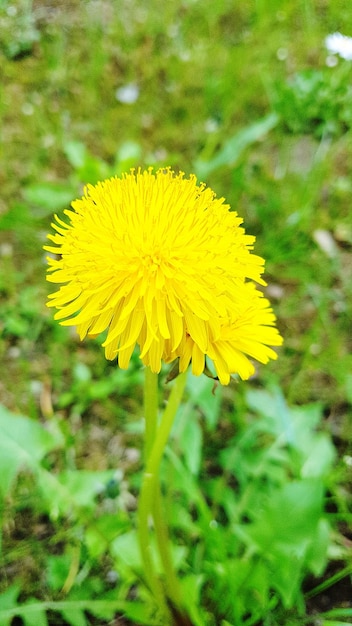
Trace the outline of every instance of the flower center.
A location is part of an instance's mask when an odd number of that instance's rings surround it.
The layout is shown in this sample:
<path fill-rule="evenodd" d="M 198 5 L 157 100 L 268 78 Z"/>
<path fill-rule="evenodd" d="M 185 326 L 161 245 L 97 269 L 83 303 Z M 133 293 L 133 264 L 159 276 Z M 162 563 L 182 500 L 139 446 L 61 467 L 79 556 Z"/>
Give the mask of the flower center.
<path fill-rule="evenodd" d="M 142 258 L 142 262 L 144 267 L 150 271 L 153 272 L 157 271 L 157 270 L 160 266 L 162 262 L 162 261 L 161 257 L 159 253 L 154 253 L 150 254 L 145 254 Z"/>

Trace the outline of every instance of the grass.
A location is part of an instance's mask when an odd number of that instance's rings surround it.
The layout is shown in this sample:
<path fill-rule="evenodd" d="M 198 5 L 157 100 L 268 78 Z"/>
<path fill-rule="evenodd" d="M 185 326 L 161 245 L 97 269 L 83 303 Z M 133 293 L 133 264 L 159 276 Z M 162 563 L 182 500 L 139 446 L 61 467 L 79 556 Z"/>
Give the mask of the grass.
<path fill-rule="evenodd" d="M 139 165 L 168 165 L 199 175 L 244 217 L 247 232 L 257 235 L 256 252 L 266 257 L 267 292 L 275 308 L 285 342 L 277 362 L 261 369 L 250 383 L 235 383 L 212 395 L 212 381 L 189 378 L 187 395 L 164 464 L 175 555 L 194 625 L 240 625 L 351 624 L 352 517 L 351 476 L 352 439 L 351 264 L 352 231 L 350 213 L 352 169 L 351 63 L 337 58 L 336 66 L 327 64 L 324 37 L 337 29 L 347 34 L 352 14 L 347 2 L 286 1 L 269 3 L 198 2 L 78 1 L 46 3 L 2 0 L 0 4 L 1 104 L 0 294 L 1 361 L 2 445 L 2 560 L 0 612 L 4 624 L 66 623 L 75 625 L 105 623 L 119 613 L 137 624 L 156 624 L 151 602 L 138 580 L 139 565 L 131 523 L 140 481 L 142 420 L 142 372 L 137 355 L 127 373 L 106 361 L 96 340 L 80 344 L 73 333 L 58 326 L 45 306 L 46 295 L 44 242 L 54 212 L 60 211 L 81 194 L 83 185 Z M 134 102 L 122 102 L 128 86 Z M 285 533 L 280 520 L 291 519 Z M 159 391 L 164 392 L 165 369 Z M 12 414 L 25 416 L 20 423 Z"/>

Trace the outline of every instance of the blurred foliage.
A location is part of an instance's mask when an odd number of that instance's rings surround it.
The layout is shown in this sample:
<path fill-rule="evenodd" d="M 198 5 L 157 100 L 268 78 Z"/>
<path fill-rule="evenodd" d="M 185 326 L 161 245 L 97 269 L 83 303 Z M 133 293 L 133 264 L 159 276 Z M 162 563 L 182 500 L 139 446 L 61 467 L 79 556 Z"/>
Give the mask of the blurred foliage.
<path fill-rule="evenodd" d="M 62 212 L 87 184 L 136 167 L 169 165 L 199 175 L 243 217 L 247 232 L 257 235 L 256 252 L 266 258 L 267 293 L 275 308 L 285 342 L 277 362 L 259 370 L 252 381 L 214 389 L 210 379 L 189 377 L 187 392 L 164 463 L 165 490 L 177 564 L 191 619 L 196 626 L 351 624 L 352 513 L 351 506 L 352 377 L 351 336 L 352 303 L 352 230 L 350 210 L 352 192 L 351 63 L 326 52 L 325 36 L 337 30 L 351 36 L 352 9 L 347 2 L 318 0 L 244 3 L 185 0 L 173 2 L 129 0 L 49 0 L 0 0 L 1 133 L 0 152 L 0 286 L 1 376 L 0 449 L 2 538 L 0 624 L 46 625 L 60 619 L 75 626 L 105 622 L 122 613 L 136 624 L 157 625 L 152 602 L 141 584 L 133 530 L 135 503 L 141 476 L 140 446 L 143 433 L 142 371 L 136 354 L 127 373 L 106 362 L 95 339 L 80 345 L 75 334 L 59 326 L 46 308 L 45 256 L 42 250 L 53 212 Z M 166 367 L 161 375 L 161 394 L 165 392 Z"/>
<path fill-rule="evenodd" d="M 298 72 L 284 82 L 277 81 L 272 90 L 274 108 L 278 113 L 287 129 L 296 134 L 313 133 L 316 138 L 338 136 L 351 129 L 352 118 L 351 97 L 352 93 L 349 81 L 351 76 L 350 63 L 346 63 L 341 66 L 323 70 L 309 69 Z"/>

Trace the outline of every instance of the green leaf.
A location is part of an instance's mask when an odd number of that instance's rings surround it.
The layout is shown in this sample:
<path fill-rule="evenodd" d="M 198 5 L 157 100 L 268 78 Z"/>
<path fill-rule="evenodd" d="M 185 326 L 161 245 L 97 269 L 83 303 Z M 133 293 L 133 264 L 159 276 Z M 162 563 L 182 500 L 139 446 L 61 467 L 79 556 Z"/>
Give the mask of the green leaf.
<path fill-rule="evenodd" d="M 287 443 L 294 445 L 294 433 L 292 425 L 291 412 L 290 408 L 288 407 L 280 389 L 275 388 L 272 392 L 261 390 L 255 390 L 249 389 L 246 394 L 246 402 L 249 408 L 258 413 L 265 419 L 261 421 L 260 427 L 263 427 L 262 430 L 282 437 L 284 435 Z"/>
<path fill-rule="evenodd" d="M 8 492 L 18 472 L 25 466 L 35 472 L 41 467 L 41 462 L 44 456 L 61 445 L 62 441 L 56 436 L 45 430 L 43 426 L 29 418 L 11 413 L 4 406 L 0 405 L 0 473 L 1 477 L 0 486 L 0 492 L 5 497 Z"/>
<path fill-rule="evenodd" d="M 198 406 L 205 418 L 207 426 L 211 431 L 215 428 L 219 418 L 222 395 L 221 387 L 217 386 L 215 382 L 205 376 L 195 376 L 189 372 L 187 379 L 187 388 L 192 406 Z"/>
<path fill-rule="evenodd" d="M 193 415 L 193 419 L 188 419 L 183 430 L 182 437 L 180 444 L 180 447 L 183 452 L 186 466 L 192 475 L 196 476 L 199 474 L 202 455 L 202 443 L 203 439 L 202 434 L 202 430 L 197 419 Z"/>
<path fill-rule="evenodd" d="M 257 513 L 258 517 L 256 528 L 252 533 L 255 539 L 261 541 L 264 546 L 267 539 L 266 547 L 270 547 L 273 537 L 277 543 L 281 541 L 299 545 L 305 538 L 315 536 L 317 525 L 323 510 L 323 486 L 319 480 L 306 479 L 288 483 L 272 494 L 266 505 L 264 510 Z"/>
<path fill-rule="evenodd" d="M 81 142 L 77 141 L 67 141 L 64 146 L 64 152 L 69 162 L 73 168 L 78 169 L 82 168 L 86 160 L 87 156 L 87 149 L 85 145 Z"/>
<path fill-rule="evenodd" d="M 83 470 L 75 470 L 63 472 L 57 475 L 47 471 L 43 470 L 37 474 L 37 482 L 42 494 L 43 501 L 46 505 L 51 518 L 56 519 L 60 514 L 67 515 L 77 514 L 80 510 L 89 511 L 93 510 L 96 505 L 96 496 L 104 490 L 107 482 L 116 475 L 115 470 L 109 470 L 98 472 Z M 56 494 L 54 498 L 52 494 Z"/>
<path fill-rule="evenodd" d="M 127 532 L 130 528 L 130 522 L 127 514 L 126 515 L 118 515 L 114 514 L 106 514 L 93 519 L 91 524 L 86 527 L 85 541 L 90 554 L 94 559 L 104 553 L 112 541 L 118 536 Z"/>
<path fill-rule="evenodd" d="M 48 585 L 51 590 L 58 591 L 62 588 L 69 573 L 70 567 L 72 561 L 72 557 L 68 554 L 62 554 L 58 555 L 51 555 L 47 557 L 46 562 L 46 580 Z"/>
<path fill-rule="evenodd" d="M 17 599 L 20 592 L 20 587 L 17 585 L 9 587 L 5 592 L 0 595 L 0 622 L 1 626 L 10 626 L 13 618 L 14 614 L 12 610 L 17 604 Z"/>
<path fill-rule="evenodd" d="M 313 553 L 309 554 L 313 544 L 318 540 L 322 541 L 320 524 L 320 520 L 323 514 L 323 486 L 320 480 L 307 479 L 288 483 L 272 494 L 265 506 L 258 511 L 256 521 L 248 526 L 244 533 L 248 535 L 250 550 L 257 550 L 261 556 L 268 563 L 272 585 L 278 590 L 285 606 L 290 607 L 295 600 L 299 591 L 300 583 L 311 557 L 311 565 L 315 563 Z"/>
<path fill-rule="evenodd" d="M 213 519 L 213 515 L 208 505 L 196 479 L 196 478 L 190 475 L 178 455 L 173 450 L 171 446 L 166 448 L 166 456 L 170 462 L 175 473 L 173 477 L 173 486 L 176 490 L 179 489 L 187 495 L 189 502 L 196 506 L 198 514 L 198 521 L 203 524 L 208 529 Z"/>
<path fill-rule="evenodd" d="M 62 610 L 60 611 L 64 619 L 72 626 L 87 626 L 87 620 L 85 614 L 83 610 L 78 608 L 69 608 L 71 609 Z"/>
<path fill-rule="evenodd" d="M 320 403 L 309 404 L 298 407 L 289 407 L 279 389 L 275 389 L 271 392 L 260 390 L 249 390 L 246 395 L 246 402 L 251 409 L 258 413 L 263 418 L 257 426 L 261 431 L 271 433 L 289 446 L 291 451 L 291 461 L 297 473 L 304 477 L 323 477 L 329 474 L 336 455 L 335 449 L 329 436 L 325 433 L 316 432 L 322 417 L 322 407 Z"/>
<path fill-rule="evenodd" d="M 96 496 L 104 491 L 108 482 L 116 476 L 116 470 L 95 471 L 83 470 L 68 470 L 57 475 L 58 482 L 64 487 L 65 487 L 68 493 L 73 494 L 76 506 L 86 509 L 92 509 L 96 507 Z"/>
<path fill-rule="evenodd" d="M 228 140 L 224 142 L 223 146 L 217 154 L 213 158 L 208 161 L 197 160 L 194 165 L 198 177 L 204 179 L 208 177 L 211 172 L 221 167 L 233 167 L 238 161 L 247 147 L 260 139 L 277 125 L 280 117 L 274 113 L 263 118 L 251 125 L 241 130 Z"/>
<path fill-rule="evenodd" d="M 336 456 L 336 452 L 329 436 L 325 433 L 317 433 L 314 438 L 314 444 L 306 450 L 306 458 L 301 469 L 301 473 L 302 477 L 321 477 L 328 476 Z"/>
<path fill-rule="evenodd" d="M 42 506 L 45 507 L 51 519 L 55 520 L 61 515 L 72 515 L 72 513 L 75 509 L 75 501 L 74 494 L 65 486 L 61 485 L 57 476 L 50 472 L 44 470 L 37 473 L 37 484 L 42 496 Z"/>
<path fill-rule="evenodd" d="M 111 548 L 111 554 L 116 558 L 117 562 L 121 561 L 134 571 L 140 571 L 142 566 L 140 553 L 137 538 L 135 531 L 131 531 L 117 537 L 112 543 Z M 154 551 L 156 551 L 153 544 Z"/>
<path fill-rule="evenodd" d="M 0 230 L 15 230 L 19 228 L 23 229 L 24 225 L 31 223 L 31 216 L 27 206 L 23 204 L 16 203 L 16 204 L 0 217 Z"/>
<path fill-rule="evenodd" d="M 12 608 L 16 605 L 18 596 L 20 592 L 20 587 L 17 585 L 13 585 L 0 595 L 0 611 L 5 610 Z"/>
<path fill-rule="evenodd" d="M 40 605 L 36 600 L 31 600 L 21 607 L 21 616 L 24 622 L 24 626 L 48 626 L 48 622 L 45 607 Z"/>
<path fill-rule="evenodd" d="M 112 603 L 107 598 L 106 601 L 103 600 L 95 602 L 94 601 L 89 604 L 89 608 L 86 609 L 93 615 L 100 620 L 104 620 L 109 622 L 112 621 L 117 611 L 121 612 L 122 607 L 118 608 Z"/>
<path fill-rule="evenodd" d="M 123 605 L 123 616 L 141 626 L 159 626 L 160 621 L 152 616 L 154 612 L 151 607 L 146 604 L 134 601 L 135 602 L 125 602 Z"/>
<path fill-rule="evenodd" d="M 342 618 L 351 619 L 352 617 L 352 608 L 349 608 L 345 607 L 347 608 L 342 608 L 332 609 L 323 613 L 322 615 L 323 617 Z"/>
<path fill-rule="evenodd" d="M 134 141 L 129 140 L 122 143 L 119 148 L 116 154 L 115 161 L 115 167 L 116 173 L 120 174 L 125 171 L 126 171 L 140 163 L 142 156 L 142 150 L 140 145 Z"/>
<path fill-rule="evenodd" d="M 67 184 L 49 183 L 40 183 L 36 184 L 32 184 L 24 190 L 24 197 L 32 206 L 32 213 L 34 217 L 41 218 L 45 217 L 56 211 L 69 206 L 74 197 L 75 193 L 74 188 Z"/>
<path fill-rule="evenodd" d="M 71 141 L 64 144 L 64 151 L 69 162 L 75 171 L 75 175 L 72 180 L 78 179 L 81 182 L 95 184 L 96 182 L 114 174 L 106 162 L 91 155 L 83 143 L 76 141 Z"/>
<path fill-rule="evenodd" d="M 327 520 L 321 517 L 318 524 L 314 539 L 307 551 L 307 568 L 317 577 L 322 575 L 327 563 L 327 558 L 331 532 L 330 526 Z"/>
<path fill-rule="evenodd" d="M 125 565 L 134 572 L 138 572 L 142 570 L 142 565 L 140 551 L 137 536 L 135 531 L 131 531 L 117 537 L 111 544 L 111 554 L 115 557 L 118 568 L 121 563 Z M 181 566 L 187 551 L 184 546 L 178 546 L 170 543 L 170 547 L 172 554 L 172 559 L 175 569 Z M 152 557 L 156 562 L 157 569 L 161 572 L 161 564 L 158 557 L 158 553 L 154 537 L 152 537 L 150 548 Z"/>
<path fill-rule="evenodd" d="M 0 622 L 1 626 L 10 626 L 11 622 L 15 616 L 21 617 L 24 622 L 25 626 L 48 626 L 46 611 L 52 611 L 61 614 L 68 623 L 72 626 L 87 626 L 87 620 L 85 617 L 85 610 L 101 619 L 112 620 L 115 614 L 121 614 L 131 619 L 144 626 L 156 626 L 160 623 L 154 619 L 151 614 L 152 607 L 147 603 L 135 602 L 126 602 L 119 600 L 112 600 L 109 598 L 98 600 L 82 599 L 78 600 L 48 601 L 38 602 L 37 600 L 31 599 L 27 604 L 16 606 L 16 599 L 19 591 L 18 587 L 11 587 L 11 594 L 7 593 L 0 595 Z M 13 607 L 13 599 L 15 603 Z"/>
<path fill-rule="evenodd" d="M 328 620 L 324 620 L 320 622 L 321 624 L 321 626 L 350 626 L 351 622 L 349 620 L 348 622 L 342 621 L 344 622 L 340 621 L 332 620 L 334 621 Z"/>
<path fill-rule="evenodd" d="M 180 580 L 180 584 L 182 592 L 182 596 L 185 602 L 185 606 L 194 626 L 204 626 L 204 620 L 200 612 L 201 600 L 201 590 L 204 583 L 204 574 L 192 574 L 184 576 Z"/>

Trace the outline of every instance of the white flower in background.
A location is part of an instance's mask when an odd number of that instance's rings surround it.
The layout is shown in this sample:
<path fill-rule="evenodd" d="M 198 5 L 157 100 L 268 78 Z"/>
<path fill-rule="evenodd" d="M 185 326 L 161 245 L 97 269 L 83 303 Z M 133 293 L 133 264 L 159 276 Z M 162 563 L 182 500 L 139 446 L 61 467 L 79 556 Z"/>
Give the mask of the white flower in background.
<path fill-rule="evenodd" d="M 333 54 L 337 54 L 344 59 L 351 61 L 352 59 L 352 37 L 349 37 L 338 32 L 328 35 L 325 39 L 325 45 L 328 51 Z"/>
<path fill-rule="evenodd" d="M 124 104 L 133 104 L 138 99 L 139 95 L 139 86 L 134 83 L 129 83 L 117 89 L 115 93 L 115 96 L 118 101 Z"/>

